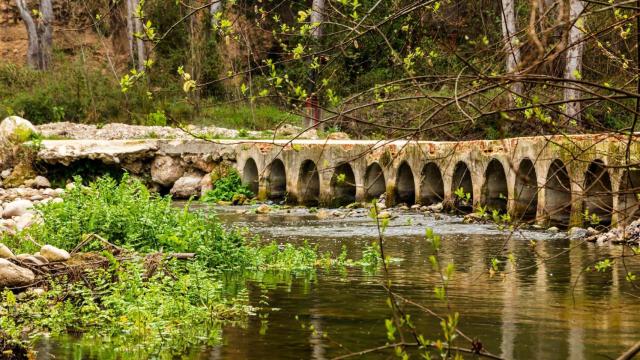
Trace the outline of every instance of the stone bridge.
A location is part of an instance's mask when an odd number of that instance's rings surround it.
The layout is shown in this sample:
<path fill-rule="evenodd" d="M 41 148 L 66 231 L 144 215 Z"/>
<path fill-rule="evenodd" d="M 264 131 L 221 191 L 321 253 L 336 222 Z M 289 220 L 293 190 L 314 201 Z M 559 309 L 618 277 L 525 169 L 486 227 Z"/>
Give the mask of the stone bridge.
<path fill-rule="evenodd" d="M 403 203 L 428 205 L 441 202 L 451 209 L 468 212 L 480 206 L 509 213 L 512 218 L 548 225 L 574 226 L 583 224 L 586 218 L 603 225 L 622 224 L 638 216 L 638 194 L 640 190 L 640 168 L 627 167 L 625 161 L 628 138 L 614 135 L 591 135 L 526 137 L 487 141 L 435 142 L 423 141 L 289 140 L 215 140 L 129 140 L 111 141 L 59 140 L 43 141 L 38 156 L 43 162 L 68 165 L 81 159 L 92 159 L 119 166 L 135 174 L 145 173 L 159 156 L 180 160 L 183 165 L 210 171 L 197 163 L 227 161 L 238 169 L 244 182 L 262 199 L 283 200 L 293 204 L 337 206 L 357 201 L 368 201 L 386 194 L 387 205 Z M 630 148 L 630 163 L 635 164 L 640 158 L 638 143 L 635 137 Z"/>

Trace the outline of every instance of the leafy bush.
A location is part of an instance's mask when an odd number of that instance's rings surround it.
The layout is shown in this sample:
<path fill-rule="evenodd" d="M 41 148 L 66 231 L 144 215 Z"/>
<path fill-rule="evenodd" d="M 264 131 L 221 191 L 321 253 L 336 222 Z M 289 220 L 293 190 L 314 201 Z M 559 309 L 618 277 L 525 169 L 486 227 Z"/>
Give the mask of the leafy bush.
<path fill-rule="evenodd" d="M 156 251 L 193 252 L 198 254 L 199 259 L 214 269 L 234 269 L 248 264 L 247 249 L 244 245 L 244 240 L 239 231 L 225 231 L 213 215 L 188 211 L 187 206 L 183 209 L 173 207 L 170 198 L 151 193 L 139 180 L 132 179 L 126 173 L 119 183 L 109 177 L 99 178 L 87 187 L 83 186 L 80 178 L 76 178 L 75 187 L 66 192 L 61 203 L 48 203 L 37 207 L 44 220 L 41 224 L 28 228 L 23 235 L 31 237 L 41 243 L 46 243 L 66 249 L 73 249 L 88 234 L 94 233 L 117 245 L 144 252 Z M 38 250 L 27 241 L 19 241 L 14 245 L 26 251 Z M 11 238 L 4 240 L 11 243 Z"/>
<path fill-rule="evenodd" d="M 234 170 L 230 170 L 228 174 L 224 177 L 222 177 L 215 181 L 213 185 L 213 189 L 204 194 L 201 200 L 207 202 L 232 201 L 236 196 L 241 195 L 251 199 L 254 195 L 248 187 L 242 184 L 242 181 L 238 172 Z"/>

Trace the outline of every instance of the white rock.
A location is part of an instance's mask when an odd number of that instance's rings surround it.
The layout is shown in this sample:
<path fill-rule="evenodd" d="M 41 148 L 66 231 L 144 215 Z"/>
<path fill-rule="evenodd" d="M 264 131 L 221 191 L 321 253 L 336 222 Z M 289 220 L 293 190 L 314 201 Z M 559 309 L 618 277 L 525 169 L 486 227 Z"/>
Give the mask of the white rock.
<path fill-rule="evenodd" d="M 151 175 L 152 181 L 161 185 L 166 186 L 170 185 L 177 181 L 184 174 L 184 170 L 180 163 L 180 161 L 169 156 L 157 156 L 153 161 L 151 168 Z"/>
<path fill-rule="evenodd" d="M 13 252 L 5 245 L 1 243 L 0 244 L 0 258 L 7 259 L 15 258 L 15 256 Z"/>
<path fill-rule="evenodd" d="M 34 178 L 34 182 L 33 187 L 38 188 L 50 188 L 51 186 L 51 184 L 49 180 L 43 176 L 37 176 Z"/>
<path fill-rule="evenodd" d="M 429 206 L 428 205 L 428 210 L 435 213 L 438 213 L 443 211 L 443 203 L 441 202 L 439 203 L 433 204 Z"/>
<path fill-rule="evenodd" d="M 16 218 L 16 230 L 21 231 L 37 222 L 38 219 L 36 215 L 32 213 L 28 212 Z"/>
<path fill-rule="evenodd" d="M 546 230 L 549 232 L 555 233 L 559 232 L 559 229 L 557 227 L 553 226 L 554 227 L 550 227 Z"/>
<path fill-rule="evenodd" d="M 16 136 L 22 137 L 37 133 L 37 129 L 27 120 L 18 116 L 9 116 L 3 120 L 0 124 L 0 138 L 5 138 L 13 140 L 27 140 L 23 138 L 16 138 Z"/>
<path fill-rule="evenodd" d="M 587 236 L 588 234 L 588 230 L 578 227 L 572 227 L 568 232 L 568 236 L 570 240 L 576 240 L 581 239 Z"/>
<path fill-rule="evenodd" d="M 19 199 L 21 200 L 16 200 L 8 204 L 4 207 L 3 214 L 3 218 L 10 218 L 16 216 L 20 216 L 26 213 L 33 207 L 33 203 L 29 200 L 23 199 Z"/>
<path fill-rule="evenodd" d="M 270 205 L 262 204 L 257 208 L 256 209 L 256 214 L 266 214 L 270 212 L 271 210 L 272 209 L 268 206 Z"/>
<path fill-rule="evenodd" d="M 70 258 L 70 254 L 66 251 L 62 249 L 57 248 L 51 245 L 44 245 L 40 250 L 40 254 L 46 258 L 49 262 L 65 261 Z"/>
<path fill-rule="evenodd" d="M 4 179 L 10 176 L 12 172 L 12 169 L 6 169 L 1 172 L 0 173 L 0 178 Z"/>
<path fill-rule="evenodd" d="M 0 259 L 0 288 L 9 287 L 18 287 L 27 286 L 31 284 L 35 281 L 35 275 L 31 270 L 18 266 L 14 264 L 8 260 L 4 259 Z"/>
<path fill-rule="evenodd" d="M 190 174 L 179 178 L 174 184 L 170 191 L 171 195 L 177 198 L 188 198 L 192 196 L 200 195 L 200 183 L 203 177 L 194 174 Z"/>
<path fill-rule="evenodd" d="M 50 201 L 53 203 L 62 203 L 63 201 L 63 199 L 61 198 L 55 198 Z"/>

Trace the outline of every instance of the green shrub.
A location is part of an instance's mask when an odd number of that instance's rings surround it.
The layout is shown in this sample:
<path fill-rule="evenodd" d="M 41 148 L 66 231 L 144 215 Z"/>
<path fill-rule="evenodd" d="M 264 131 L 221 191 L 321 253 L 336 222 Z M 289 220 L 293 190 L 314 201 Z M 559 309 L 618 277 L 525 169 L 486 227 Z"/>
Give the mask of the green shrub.
<path fill-rule="evenodd" d="M 248 187 L 242 184 L 242 181 L 238 172 L 232 169 L 226 176 L 220 178 L 213 183 L 213 189 L 204 194 L 201 200 L 207 202 L 232 201 L 235 196 L 241 195 L 251 199 L 254 195 Z"/>

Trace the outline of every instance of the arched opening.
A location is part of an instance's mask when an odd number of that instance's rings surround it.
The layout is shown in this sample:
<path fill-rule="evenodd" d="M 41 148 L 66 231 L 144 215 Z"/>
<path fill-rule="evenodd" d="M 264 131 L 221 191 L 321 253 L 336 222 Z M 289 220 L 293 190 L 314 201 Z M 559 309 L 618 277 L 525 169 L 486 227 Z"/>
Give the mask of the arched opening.
<path fill-rule="evenodd" d="M 415 185 L 413 173 L 410 167 L 407 162 L 402 162 L 398 170 L 396 181 L 396 203 L 404 203 L 408 205 L 413 205 L 415 202 Z"/>
<path fill-rule="evenodd" d="M 562 226 L 566 227 L 569 223 L 571 212 L 571 189 L 570 178 L 566 168 L 562 161 L 558 160 L 554 160 L 548 170 L 545 185 L 545 210 L 551 225 Z"/>
<path fill-rule="evenodd" d="M 640 169 L 632 168 L 624 171 L 622 178 L 619 192 L 620 214 L 621 223 L 627 225 L 640 216 L 639 206 L 640 204 Z"/>
<path fill-rule="evenodd" d="M 536 171 L 533 162 L 529 159 L 525 159 L 521 161 L 516 174 L 515 189 L 514 197 L 515 201 L 514 215 L 523 220 L 531 220 L 535 219 L 536 215 L 538 200 L 538 192 Z"/>
<path fill-rule="evenodd" d="M 368 201 L 379 198 L 386 190 L 386 184 L 384 174 L 382 169 L 379 164 L 374 162 L 367 167 L 365 175 L 365 200 Z"/>
<path fill-rule="evenodd" d="M 444 185 L 441 172 L 438 166 L 434 163 L 429 163 L 424 166 L 421 175 L 421 191 L 420 202 L 424 205 L 430 205 L 442 202 L 444 198 Z"/>
<path fill-rule="evenodd" d="M 350 204 L 355 202 L 356 194 L 355 176 L 351 166 L 347 162 L 336 167 L 333 175 L 331 179 L 332 203 L 335 206 L 341 206 Z"/>
<path fill-rule="evenodd" d="M 286 172 L 284 164 L 281 160 L 275 159 L 271 164 L 269 168 L 269 175 L 267 179 L 267 195 L 269 199 L 276 200 L 284 200 L 287 194 L 286 185 Z"/>
<path fill-rule="evenodd" d="M 452 186 L 451 191 L 453 195 L 453 201 L 455 209 L 462 212 L 469 212 L 473 210 L 473 187 L 471 174 L 466 164 L 461 161 L 456 164 L 452 179 Z"/>
<path fill-rule="evenodd" d="M 613 203 L 611 181 L 609 174 L 602 161 L 596 160 L 590 164 L 585 175 L 585 194 L 583 206 L 585 221 L 592 225 L 603 225 L 607 226 L 611 224 L 611 216 L 613 207 Z"/>
<path fill-rule="evenodd" d="M 298 186 L 299 202 L 308 206 L 319 206 L 320 183 L 319 174 L 315 163 L 311 160 L 305 160 L 300 167 Z"/>
<path fill-rule="evenodd" d="M 497 210 L 506 214 L 507 208 L 508 190 L 505 171 L 500 161 L 496 159 L 492 159 L 486 169 L 484 183 L 482 189 L 482 204 L 490 210 Z"/>
<path fill-rule="evenodd" d="M 252 158 L 246 160 L 243 168 L 242 177 L 242 183 L 245 185 L 256 195 L 258 194 L 259 186 L 259 176 L 257 166 L 255 162 Z"/>

